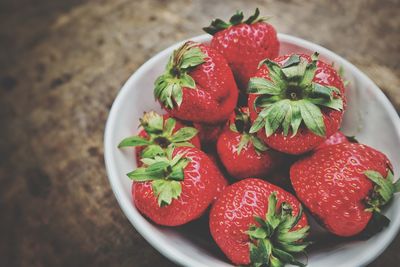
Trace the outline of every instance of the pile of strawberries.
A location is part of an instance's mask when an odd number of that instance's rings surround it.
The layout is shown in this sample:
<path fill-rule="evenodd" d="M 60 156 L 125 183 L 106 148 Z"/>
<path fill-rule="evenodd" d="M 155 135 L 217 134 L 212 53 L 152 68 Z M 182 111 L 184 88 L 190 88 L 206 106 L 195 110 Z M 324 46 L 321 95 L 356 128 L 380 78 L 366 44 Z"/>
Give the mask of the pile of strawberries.
<path fill-rule="evenodd" d="M 288 263 L 299 266 L 306 266 L 294 257 L 304 252 L 310 242 L 307 238 L 310 231 L 307 216 L 312 216 L 328 231 L 338 236 L 349 237 L 363 233 L 374 234 L 390 223 L 381 212 L 400 188 L 400 183 L 394 183 L 392 165 L 384 154 L 343 135 L 339 130 L 346 107 L 346 89 L 342 78 L 332 65 L 318 59 L 318 55 L 293 54 L 278 56 L 280 46 L 275 29 L 261 17 L 257 8 L 255 14 L 244 20 L 243 13 L 238 12 L 227 22 L 217 19 L 203 30 L 213 35 L 210 45 L 189 41 L 173 52 L 164 71 L 155 82 L 154 96 L 168 114 L 162 115 L 152 112 L 145 113 L 140 122 L 142 128 L 138 135 L 124 139 L 118 147 L 136 147 L 137 169 L 127 175 L 133 180 L 132 195 L 137 209 L 156 224 L 167 226 L 178 226 L 208 215 L 211 235 L 219 247 L 234 264 L 254 266 L 282 266 Z"/>

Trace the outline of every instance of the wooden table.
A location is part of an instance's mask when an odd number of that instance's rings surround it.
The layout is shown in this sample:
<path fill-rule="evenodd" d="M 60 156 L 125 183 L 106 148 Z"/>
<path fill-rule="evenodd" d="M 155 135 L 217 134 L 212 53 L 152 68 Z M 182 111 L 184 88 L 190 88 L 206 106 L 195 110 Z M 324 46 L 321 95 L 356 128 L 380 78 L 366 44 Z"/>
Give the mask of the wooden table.
<path fill-rule="evenodd" d="M 122 213 L 111 191 L 105 172 L 103 156 L 103 131 L 109 109 L 121 86 L 139 66 L 157 52 L 180 40 L 203 33 L 201 27 L 207 25 L 213 17 L 227 18 L 237 9 L 244 10 L 247 15 L 259 6 L 264 14 L 273 16 L 270 21 L 281 32 L 295 35 L 320 44 L 347 58 L 367 74 L 379 85 L 399 111 L 400 107 L 399 1 L 303 1 L 299 0 L 275 1 L 185 1 L 134 1 L 122 0 L 80 1 L 76 0 L 56 1 L 2 0 L 0 4 L 0 134 L 0 266 L 175 266 L 156 251 L 137 233 Z M 396 266 L 400 261 L 400 235 L 371 266 Z"/>

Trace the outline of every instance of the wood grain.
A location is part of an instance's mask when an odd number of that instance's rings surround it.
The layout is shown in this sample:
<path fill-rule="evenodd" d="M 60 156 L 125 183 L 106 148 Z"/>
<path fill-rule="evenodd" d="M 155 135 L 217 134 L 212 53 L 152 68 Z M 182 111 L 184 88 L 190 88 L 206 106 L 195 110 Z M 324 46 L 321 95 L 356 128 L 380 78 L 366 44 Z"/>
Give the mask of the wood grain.
<path fill-rule="evenodd" d="M 120 87 L 139 66 L 157 52 L 182 39 L 201 34 L 201 27 L 206 26 L 215 17 L 227 18 L 238 8 L 248 14 L 258 6 L 265 15 L 272 15 L 271 22 L 279 31 L 301 37 L 322 45 L 345 57 L 369 75 L 382 89 L 400 112 L 400 73 L 399 34 L 400 22 L 398 1 L 344 1 L 302 1 L 298 0 L 284 1 L 185 1 L 155 1 L 101 0 L 97 1 L 3 0 L 0 4 L 0 120 L 0 217 L 0 266 L 175 266 L 157 252 L 136 232 L 122 213 L 111 191 L 105 172 L 103 157 L 103 131 L 109 109 Z M 388 249 L 370 266 L 395 266 L 400 260 L 400 237 L 398 236 Z"/>

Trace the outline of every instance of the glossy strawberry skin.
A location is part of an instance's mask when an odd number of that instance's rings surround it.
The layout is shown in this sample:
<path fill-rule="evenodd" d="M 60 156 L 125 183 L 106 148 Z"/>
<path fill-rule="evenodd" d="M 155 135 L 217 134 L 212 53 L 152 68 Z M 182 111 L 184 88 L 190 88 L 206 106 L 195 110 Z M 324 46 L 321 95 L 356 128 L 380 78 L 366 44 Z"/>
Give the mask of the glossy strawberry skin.
<path fill-rule="evenodd" d="M 197 45 L 205 55 L 205 62 L 197 66 L 188 73 L 194 80 L 196 85 L 196 89 L 183 88 L 183 100 L 181 105 L 172 109 L 166 109 L 168 113 L 172 116 L 183 120 L 209 124 L 215 124 L 226 120 L 235 107 L 238 99 L 238 90 L 232 72 L 223 56 L 209 46 L 202 44 Z"/>
<path fill-rule="evenodd" d="M 265 217 L 268 206 L 268 198 L 271 193 L 277 192 L 278 205 L 285 201 L 293 207 L 293 212 L 296 216 L 299 211 L 300 203 L 294 196 L 280 188 L 260 179 L 248 178 L 227 187 L 212 208 L 210 215 L 210 231 L 215 241 L 228 258 L 236 265 L 246 265 L 250 263 L 250 258 L 249 247 L 250 241 L 248 235 L 245 233 L 251 225 L 258 225 L 253 216 Z M 298 229 L 308 225 L 306 216 L 304 214 L 294 229 Z"/>
<path fill-rule="evenodd" d="M 181 153 L 191 160 L 184 170 L 184 179 L 181 183 L 182 187 L 182 192 L 178 199 L 174 199 L 170 205 L 160 207 L 157 202 L 157 198 L 154 196 L 151 182 L 134 182 L 132 186 L 132 192 L 134 204 L 139 211 L 154 222 L 161 225 L 170 226 L 176 226 L 181 225 L 198 218 L 204 213 L 207 208 L 216 198 L 223 189 L 227 182 L 223 182 L 224 178 L 213 162 L 199 149 L 186 147 L 179 147 L 174 150 L 174 155 Z"/>
<path fill-rule="evenodd" d="M 316 135 L 302 125 L 300 127 L 296 135 L 292 137 L 290 132 L 286 138 L 283 134 L 282 129 L 278 129 L 275 133 L 268 137 L 266 135 L 262 128 L 258 133 L 260 138 L 264 140 L 267 145 L 274 149 L 289 154 L 298 155 L 309 151 L 325 141 L 330 136 L 337 132 L 340 127 L 344 111 L 339 111 L 323 107 L 321 109 L 326 130 L 326 136 L 323 137 Z M 317 63 L 317 69 L 313 81 L 321 85 L 332 86 L 340 90 L 345 108 L 346 103 L 345 94 L 345 90 L 342 79 L 332 66 L 325 63 L 319 60 Z M 250 116 L 253 122 L 257 117 L 259 111 L 254 109 L 254 102 L 257 96 L 258 95 L 250 94 L 249 97 L 248 104 L 250 111 Z M 269 79 L 269 70 L 264 64 L 258 70 L 254 77 Z M 273 60 L 282 66 L 291 55 L 284 55 Z M 308 55 L 301 55 L 301 57 L 307 59 L 310 63 L 311 59 Z"/>
<path fill-rule="evenodd" d="M 291 167 L 290 174 L 291 181 L 298 197 L 303 203 L 325 226 L 329 231 L 339 236 L 352 236 L 361 232 L 366 226 L 371 218 L 372 213 L 365 210 L 365 200 L 373 188 L 372 182 L 365 176 L 364 172 L 368 170 L 373 170 L 379 172 L 385 178 L 389 170 L 390 163 L 386 156 L 380 152 L 365 145 L 353 143 L 343 143 L 319 149 L 311 155 L 298 161 Z"/>
<path fill-rule="evenodd" d="M 342 132 L 339 131 L 332 135 L 328 138 L 321 144 L 315 148 L 316 150 L 319 149 L 325 148 L 325 147 L 342 143 L 350 143 L 350 141 L 348 139 Z"/>
<path fill-rule="evenodd" d="M 141 153 L 145 147 L 141 146 L 137 146 L 136 148 L 135 146 L 136 163 L 138 167 L 141 167 L 143 165 L 141 161 Z M 192 138 L 189 142 L 199 149 L 201 148 L 200 140 L 197 134 L 196 136 Z M 173 133 L 177 132 L 180 129 L 186 126 L 181 122 L 177 120 L 176 119 L 175 129 L 174 127 Z M 148 136 L 144 129 L 141 129 L 138 135 L 147 139 L 148 139 Z M 170 115 L 166 114 L 163 115 L 164 123 L 165 125 L 166 120 L 171 117 Z"/>
<path fill-rule="evenodd" d="M 229 27 L 229 28 L 218 32 L 214 35 L 211 42 L 211 46 L 225 57 L 234 74 L 239 87 L 242 89 L 246 88 L 249 80 L 256 72 L 260 61 L 266 58 L 272 59 L 278 56 L 279 52 L 279 43 L 276 31 L 271 24 L 263 22 L 259 22 L 249 25 L 245 23 Z"/>
<path fill-rule="evenodd" d="M 217 144 L 217 149 L 219 157 L 229 174 L 236 179 L 242 179 L 247 177 L 264 178 L 276 167 L 282 162 L 282 156 L 280 153 L 270 150 L 257 153 L 255 148 L 251 142 L 248 142 L 242 149 L 239 154 L 237 153 L 242 134 L 238 132 L 235 132 L 230 129 L 229 124 L 234 123 L 235 117 L 233 113 L 228 123 L 225 127 L 221 135 L 219 136 Z"/>

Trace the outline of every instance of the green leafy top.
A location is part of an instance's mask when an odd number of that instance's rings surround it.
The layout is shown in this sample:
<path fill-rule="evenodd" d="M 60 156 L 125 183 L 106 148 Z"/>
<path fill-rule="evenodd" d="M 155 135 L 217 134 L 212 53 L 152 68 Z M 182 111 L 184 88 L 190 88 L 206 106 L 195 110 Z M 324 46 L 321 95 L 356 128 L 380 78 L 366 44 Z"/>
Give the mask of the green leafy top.
<path fill-rule="evenodd" d="M 256 8 L 255 13 L 246 20 L 243 21 L 244 17 L 243 12 L 239 11 L 238 11 L 230 18 L 229 22 L 226 22 L 220 19 L 216 19 L 211 22 L 210 26 L 206 27 L 203 28 L 204 31 L 212 35 L 220 31 L 228 28 L 235 25 L 242 24 L 251 24 L 259 22 L 264 21 L 267 19 L 259 16 L 260 13 L 258 8 Z"/>
<path fill-rule="evenodd" d="M 305 59 L 295 54 L 289 57 L 289 58 L 282 67 L 276 63 L 268 59 L 259 64 L 264 64 L 268 67 L 270 80 L 262 78 L 256 77 L 250 79 L 248 89 L 248 93 L 259 95 L 254 102 L 254 107 L 262 109 L 257 118 L 250 129 L 250 133 L 254 133 L 264 127 L 267 136 L 271 136 L 279 127 L 282 127 L 283 133 L 287 137 L 291 128 L 292 136 L 296 135 L 302 121 L 307 128 L 315 134 L 321 136 L 325 136 L 326 132 L 321 106 L 339 111 L 343 110 L 343 102 L 340 91 L 337 87 L 323 85 L 313 82 L 317 67 L 318 53 L 314 53 L 310 63 Z"/>
<path fill-rule="evenodd" d="M 260 139 L 254 134 L 249 134 L 249 130 L 251 126 L 248 110 L 247 108 L 243 109 L 238 109 L 238 107 L 235 111 L 235 118 L 234 122 L 229 125 L 230 129 L 233 131 L 241 134 L 241 138 L 237 150 L 237 154 L 239 155 L 244 147 L 250 142 L 252 143 L 255 149 L 256 153 L 260 154 L 268 149 L 268 148 L 261 139 Z"/>
<path fill-rule="evenodd" d="M 378 171 L 369 170 L 364 173 L 368 179 L 374 183 L 374 188 L 370 197 L 366 201 L 368 208 L 367 210 L 380 212 L 380 208 L 385 206 L 393 197 L 394 193 L 399 192 L 400 190 L 400 179 L 393 183 L 393 173 L 390 169 L 386 178 L 383 177 Z"/>
<path fill-rule="evenodd" d="M 297 216 L 292 216 L 292 208 L 290 204 L 283 202 L 277 207 L 276 191 L 269 196 L 268 205 L 268 209 L 265 218 L 254 217 L 259 226 L 251 225 L 247 233 L 250 239 L 250 253 L 251 267 L 269 266 L 274 267 L 282 267 L 287 263 L 298 266 L 306 266 L 294 258 L 294 254 L 303 253 L 310 242 L 304 241 L 309 233 L 309 225 L 296 230 L 293 230 L 303 215 L 302 205 Z"/>
<path fill-rule="evenodd" d="M 163 116 L 152 111 L 144 114 L 143 118 L 140 119 L 140 124 L 148 136 L 147 138 L 139 136 L 138 135 L 125 138 L 120 143 L 118 147 L 145 146 L 141 153 L 141 158 L 150 158 L 159 155 L 164 155 L 164 150 L 162 149 L 172 145 L 177 146 L 184 146 L 193 147 L 193 144 L 189 142 L 198 133 L 197 129 L 190 127 L 184 127 L 173 133 L 176 125 L 176 119 L 170 118 L 164 120 Z"/>
<path fill-rule="evenodd" d="M 367 178 L 373 182 L 374 186 L 373 190 L 370 194 L 365 200 L 366 207 L 366 211 L 372 212 L 373 214 L 372 218 L 364 231 L 364 235 L 371 236 L 380 231 L 389 225 L 390 221 L 388 218 L 381 213 L 381 209 L 385 207 L 392 199 L 395 192 L 400 192 L 400 178 L 394 184 L 393 179 L 393 173 L 390 169 L 386 178 L 384 178 L 378 171 L 369 170 L 364 172 Z"/>
<path fill-rule="evenodd" d="M 197 43 L 188 41 L 178 49 L 174 51 L 170 58 L 163 74 L 156 79 L 155 83 L 154 96 L 166 107 L 172 109 L 181 105 L 183 98 L 182 87 L 196 89 L 195 82 L 188 72 L 195 67 L 205 62 L 206 55 L 202 52 Z"/>
<path fill-rule="evenodd" d="M 156 156 L 153 158 L 143 158 L 142 161 L 145 165 L 145 167 L 140 167 L 126 175 L 135 182 L 146 182 L 151 181 L 152 189 L 160 207 L 170 205 L 173 199 L 178 199 L 182 190 L 181 183 L 184 179 L 184 170 L 191 159 L 185 158 L 183 154 L 179 154 L 172 156 L 174 148 L 170 147 L 165 150 L 165 156 Z"/>

